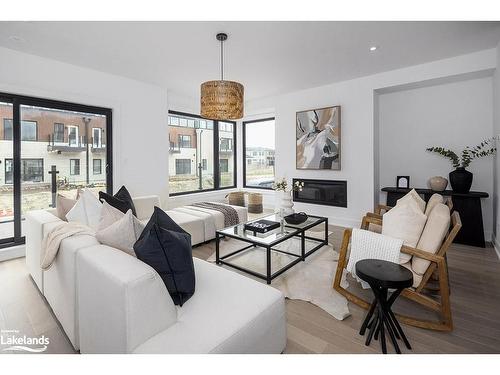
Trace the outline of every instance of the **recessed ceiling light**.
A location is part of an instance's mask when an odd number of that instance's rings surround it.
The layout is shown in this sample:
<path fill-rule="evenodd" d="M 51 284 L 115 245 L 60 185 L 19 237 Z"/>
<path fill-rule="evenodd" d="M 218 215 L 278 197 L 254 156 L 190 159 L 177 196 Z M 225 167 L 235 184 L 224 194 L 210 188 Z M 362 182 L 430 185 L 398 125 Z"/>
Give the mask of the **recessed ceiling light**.
<path fill-rule="evenodd" d="M 25 39 L 19 36 L 13 35 L 12 35 L 8 37 L 9 40 L 15 42 L 24 42 L 25 40 Z"/>
<path fill-rule="evenodd" d="M 377 50 L 379 48 L 376 46 L 372 46 L 369 48 L 370 52 L 373 52 Z"/>

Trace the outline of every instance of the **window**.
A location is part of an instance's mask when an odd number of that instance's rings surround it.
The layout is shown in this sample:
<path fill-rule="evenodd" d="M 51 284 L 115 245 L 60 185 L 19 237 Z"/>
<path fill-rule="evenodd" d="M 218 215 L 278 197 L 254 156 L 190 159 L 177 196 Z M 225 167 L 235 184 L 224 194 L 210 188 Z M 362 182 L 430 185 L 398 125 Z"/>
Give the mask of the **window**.
<path fill-rule="evenodd" d="M 24 120 L 22 121 L 21 122 L 21 140 L 24 141 L 37 141 L 37 121 Z"/>
<path fill-rule="evenodd" d="M 3 128 L 4 134 L 3 140 L 13 140 L 13 136 L 12 119 L 4 119 L 3 122 L 4 130 Z"/>
<path fill-rule="evenodd" d="M 54 123 L 54 129 L 53 140 L 54 142 L 63 143 L 64 141 L 64 124 L 60 123 Z"/>
<path fill-rule="evenodd" d="M 102 146 L 102 129 L 100 128 L 92 128 L 92 147 L 95 148 L 101 148 Z"/>
<path fill-rule="evenodd" d="M 68 140 L 69 146 L 77 147 L 78 145 L 78 127 L 76 126 L 68 126 Z"/>
<path fill-rule="evenodd" d="M 178 175 L 190 175 L 191 173 L 191 159 L 175 159 L 175 174 Z"/>
<path fill-rule="evenodd" d="M 102 174 L 102 159 L 93 159 L 93 174 L 95 175 Z"/>
<path fill-rule="evenodd" d="M 228 173 L 229 171 L 229 166 L 228 159 L 220 159 L 220 172 L 223 173 Z"/>
<path fill-rule="evenodd" d="M 80 175 L 80 159 L 70 159 L 70 175 Z"/>
<path fill-rule="evenodd" d="M 215 121 L 202 118 L 198 116 L 179 112 L 169 111 L 168 121 L 169 127 L 169 186 L 171 195 L 183 194 L 200 191 L 214 190 L 236 186 L 236 162 L 234 146 L 235 145 L 236 127 L 234 122 L 224 121 Z M 220 170 L 220 159 L 227 159 L 227 168 Z"/>
<path fill-rule="evenodd" d="M 243 122 L 243 132 L 244 136 L 243 141 L 245 156 L 243 179 L 244 179 L 244 187 L 264 188 L 271 189 L 275 178 L 274 164 L 275 150 L 275 118 Z"/>
<path fill-rule="evenodd" d="M 21 182 L 43 182 L 44 178 L 43 173 L 43 159 L 21 159 Z M 13 184 L 13 159 L 5 159 L 5 184 Z"/>
<path fill-rule="evenodd" d="M 179 141 L 178 143 L 180 148 L 191 148 L 191 136 L 189 135 L 179 135 Z"/>

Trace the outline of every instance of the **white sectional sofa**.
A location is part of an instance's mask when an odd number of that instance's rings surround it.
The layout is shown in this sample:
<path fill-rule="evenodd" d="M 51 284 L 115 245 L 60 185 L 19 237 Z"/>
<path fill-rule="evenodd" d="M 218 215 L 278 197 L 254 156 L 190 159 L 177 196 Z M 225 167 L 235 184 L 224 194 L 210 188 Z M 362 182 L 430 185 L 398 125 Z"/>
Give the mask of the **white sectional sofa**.
<path fill-rule="evenodd" d="M 50 269 L 43 272 L 40 267 L 42 238 L 61 221 L 49 210 L 29 212 L 26 216 L 26 261 L 30 274 L 51 307 L 75 349 L 83 353 L 281 353 L 286 346 L 286 331 L 284 297 L 281 292 L 252 280 L 199 259 L 195 259 L 196 281 L 196 293 L 182 308 L 174 305 L 160 277 L 150 266 L 119 250 L 98 243 L 94 236 L 78 235 L 63 240 L 58 254 Z M 220 226 L 220 217 L 208 220 L 207 213 L 194 215 L 179 209 L 166 212 L 201 243 L 215 236 L 208 232 Z M 148 220 L 155 205 L 159 205 L 158 197 L 134 198 L 138 219 Z"/>

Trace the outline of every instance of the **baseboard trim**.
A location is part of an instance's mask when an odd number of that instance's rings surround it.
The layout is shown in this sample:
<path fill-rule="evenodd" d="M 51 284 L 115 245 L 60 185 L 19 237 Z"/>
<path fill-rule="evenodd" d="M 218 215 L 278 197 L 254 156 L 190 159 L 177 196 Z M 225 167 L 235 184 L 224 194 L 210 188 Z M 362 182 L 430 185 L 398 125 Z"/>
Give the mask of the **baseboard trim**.
<path fill-rule="evenodd" d="M 17 258 L 24 257 L 25 255 L 25 246 L 24 244 L 22 245 L 14 246 L 1 249 L 0 250 L 0 262 L 9 260 Z"/>
<path fill-rule="evenodd" d="M 491 241 L 497 255 L 500 261 L 500 244 L 494 233 L 492 233 L 491 240 L 493 241 Z"/>

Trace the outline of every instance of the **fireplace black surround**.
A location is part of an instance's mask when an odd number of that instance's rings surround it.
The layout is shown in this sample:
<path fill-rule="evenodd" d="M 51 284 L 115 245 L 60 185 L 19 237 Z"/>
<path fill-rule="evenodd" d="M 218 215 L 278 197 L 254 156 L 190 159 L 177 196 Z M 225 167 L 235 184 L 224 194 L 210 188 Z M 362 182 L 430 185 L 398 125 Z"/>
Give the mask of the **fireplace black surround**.
<path fill-rule="evenodd" d="M 347 207 L 347 181 L 335 180 L 300 179 L 293 179 L 294 185 L 297 181 L 305 183 L 302 191 L 294 191 L 293 196 L 293 201 L 298 202 L 341 207 Z"/>

